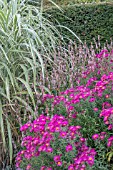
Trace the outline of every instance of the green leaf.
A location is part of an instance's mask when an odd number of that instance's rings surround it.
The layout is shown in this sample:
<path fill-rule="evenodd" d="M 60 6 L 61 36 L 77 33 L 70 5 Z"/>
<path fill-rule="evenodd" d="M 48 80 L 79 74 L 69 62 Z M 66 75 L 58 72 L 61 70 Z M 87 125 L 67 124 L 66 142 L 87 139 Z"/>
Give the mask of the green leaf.
<path fill-rule="evenodd" d="M 20 81 L 21 81 L 21 84 L 22 82 L 25 86 L 27 90 L 29 95 L 30 95 L 34 108 L 35 108 L 35 103 L 33 94 L 31 89 L 29 83 L 24 80 L 20 78 L 16 78 Z"/>
<path fill-rule="evenodd" d="M 2 137 L 4 150 L 6 151 L 6 146 L 5 133 L 4 126 L 3 117 L 3 113 L 1 101 L 0 99 L 0 126 L 1 130 L 0 130 Z"/>
<path fill-rule="evenodd" d="M 7 98 L 9 101 L 10 103 L 10 88 L 9 81 L 8 77 L 6 77 L 5 86 Z"/>
<path fill-rule="evenodd" d="M 28 69 L 24 66 L 26 65 L 21 64 L 20 65 L 24 72 L 24 76 L 25 76 L 27 83 L 29 79 L 28 78 Z"/>
<path fill-rule="evenodd" d="M 8 135 L 9 143 L 9 152 L 10 160 L 10 164 L 12 164 L 13 152 L 12 140 L 12 136 L 10 124 L 6 118 L 7 124 Z"/>
<path fill-rule="evenodd" d="M 28 109 L 34 117 L 35 119 L 36 117 L 33 110 L 32 109 L 28 104 L 27 102 L 26 102 L 21 98 L 17 96 L 14 96 L 14 99 L 16 99 L 21 102 L 24 106 L 28 107 Z"/>

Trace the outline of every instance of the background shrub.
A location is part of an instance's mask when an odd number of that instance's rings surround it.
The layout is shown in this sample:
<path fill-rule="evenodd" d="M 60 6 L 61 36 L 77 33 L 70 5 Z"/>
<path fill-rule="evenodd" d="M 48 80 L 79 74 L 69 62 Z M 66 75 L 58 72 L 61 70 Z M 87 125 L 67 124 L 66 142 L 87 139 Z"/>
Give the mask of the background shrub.
<path fill-rule="evenodd" d="M 112 2 L 112 0 L 70 0 L 72 1 L 68 0 L 53 0 L 53 2 L 57 3 L 59 5 L 70 5 L 74 4 L 87 3 L 99 3 L 108 2 Z M 51 6 L 51 2 L 50 4 L 49 0 L 45 0 L 44 3 L 46 5 L 47 5 Z M 37 0 L 34 0 L 35 1 Z M 39 1 L 40 1 L 41 0 L 39 0 Z M 32 0 L 32 1 L 33 1 L 33 0 Z"/>
<path fill-rule="evenodd" d="M 54 19 L 54 23 L 56 24 L 57 22 L 58 21 L 61 25 L 66 26 L 71 30 L 76 33 L 76 34 L 82 41 L 86 41 L 88 45 L 94 37 L 97 39 L 97 35 L 100 35 L 101 39 L 102 44 L 103 43 L 111 37 L 113 37 L 113 30 L 112 32 L 113 24 L 113 5 L 111 4 L 108 3 L 104 4 L 99 4 L 85 5 L 79 6 L 81 5 L 67 6 L 63 7 L 64 12 L 62 13 L 60 12 L 56 9 L 55 8 L 47 11 L 49 15 L 52 15 Z M 67 29 L 63 28 L 62 29 L 60 28 L 63 34 L 69 36 L 70 39 L 74 40 L 75 38 Z M 57 21 L 56 20 L 57 17 Z"/>

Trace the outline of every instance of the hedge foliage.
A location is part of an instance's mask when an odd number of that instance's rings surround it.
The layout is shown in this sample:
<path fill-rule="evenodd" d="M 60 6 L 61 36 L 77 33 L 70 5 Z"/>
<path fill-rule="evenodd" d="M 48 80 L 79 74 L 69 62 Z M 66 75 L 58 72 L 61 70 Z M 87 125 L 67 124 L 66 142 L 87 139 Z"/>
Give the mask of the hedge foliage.
<path fill-rule="evenodd" d="M 83 3 L 94 3 L 107 2 L 112 2 L 112 0 L 51 0 L 54 2 L 59 5 L 69 5 Z M 44 4 L 47 5 L 51 6 L 52 4 L 48 1 L 50 0 L 44 0 Z M 34 0 L 36 1 L 38 0 Z M 40 1 L 41 1 L 42 0 L 40 0 Z"/>
<path fill-rule="evenodd" d="M 98 35 L 100 35 L 101 41 L 101 43 L 105 43 L 106 39 L 107 40 L 109 41 L 113 36 L 113 4 L 107 3 L 105 4 L 82 5 L 66 6 L 63 8 L 64 12 L 63 13 L 57 9 L 53 8 L 50 10 L 46 11 L 48 14 L 52 16 L 52 21 L 53 19 L 54 24 L 58 25 L 58 22 L 62 25 L 67 27 L 73 31 L 76 35 L 80 37 L 80 38 L 84 43 L 85 39 L 88 45 L 92 40 L 93 38 L 97 39 Z M 73 41 L 75 38 L 67 29 L 62 28 L 62 33 L 69 36 Z"/>

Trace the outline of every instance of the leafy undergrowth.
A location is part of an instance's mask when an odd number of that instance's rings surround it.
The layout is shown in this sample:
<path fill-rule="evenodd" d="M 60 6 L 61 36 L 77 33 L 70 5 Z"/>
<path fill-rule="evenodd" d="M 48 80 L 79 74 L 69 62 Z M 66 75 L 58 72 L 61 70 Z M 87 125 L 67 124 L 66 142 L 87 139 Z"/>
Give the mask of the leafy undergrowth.
<path fill-rule="evenodd" d="M 38 169 L 43 170 L 55 170 L 59 169 L 64 170 L 66 169 L 71 170 L 98 170 L 104 170 L 113 169 L 113 58 L 113 49 L 109 52 L 105 49 L 96 55 L 92 63 L 86 65 L 85 69 L 80 75 L 78 80 L 78 84 L 59 93 L 59 95 L 44 94 L 42 99 L 43 107 L 44 108 L 43 113 L 34 120 L 29 121 L 20 128 L 20 130 L 23 136 L 21 147 L 23 148 L 18 153 L 16 159 L 16 167 L 28 170 L 34 170 Z"/>

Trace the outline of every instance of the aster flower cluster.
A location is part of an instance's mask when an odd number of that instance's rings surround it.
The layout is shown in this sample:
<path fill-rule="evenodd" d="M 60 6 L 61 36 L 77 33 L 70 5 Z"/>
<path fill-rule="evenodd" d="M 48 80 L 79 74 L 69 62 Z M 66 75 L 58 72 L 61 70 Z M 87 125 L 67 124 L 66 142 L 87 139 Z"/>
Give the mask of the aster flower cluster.
<path fill-rule="evenodd" d="M 93 76 L 93 73 L 97 75 L 95 76 L 101 75 L 108 73 L 109 73 L 109 71 L 113 69 L 113 64 L 112 66 L 113 62 L 113 58 L 112 60 L 113 54 L 113 50 L 110 51 L 110 52 L 106 49 L 104 49 L 100 51 L 101 52 L 97 54 L 93 57 L 95 58 L 92 58 L 92 62 L 88 62 L 88 65 L 86 66 L 86 70 L 85 70 L 83 78 L 87 78 L 87 76 L 91 73 Z"/>
<path fill-rule="evenodd" d="M 94 134 L 92 137 L 93 140 L 98 140 L 96 139 L 100 140 L 104 140 L 105 139 L 107 134 L 105 133 L 107 132 L 102 132 L 99 134 Z"/>
<path fill-rule="evenodd" d="M 102 59 L 103 58 L 107 58 L 109 55 L 109 53 L 107 49 L 102 49 L 104 50 L 100 50 L 102 51 L 98 54 L 96 54 L 96 57 Z"/>
<path fill-rule="evenodd" d="M 59 113 L 63 112 L 59 110 L 59 112 L 56 108 L 61 107 L 60 106 L 60 103 L 66 110 L 65 116 L 67 116 L 70 120 L 70 118 L 78 120 L 78 117 L 80 120 L 80 118 L 79 114 L 82 113 L 84 114 L 85 112 L 86 111 L 81 108 L 86 109 L 84 105 L 84 107 L 80 104 L 86 101 L 86 105 L 87 107 L 87 102 L 89 102 L 92 108 L 92 111 L 97 112 L 97 119 L 101 119 L 102 121 L 101 117 L 104 117 L 104 124 L 107 125 L 108 125 L 108 130 L 113 130 L 113 112 L 112 114 L 113 106 L 112 100 L 113 88 L 113 72 L 109 72 L 108 74 L 103 74 L 100 78 L 92 77 L 87 80 L 86 84 L 77 86 L 75 88 L 71 88 L 66 90 L 63 92 L 61 92 L 59 96 L 52 96 L 51 99 L 53 113 L 55 110 Z M 113 146 L 112 137 L 112 135 L 110 138 L 110 132 L 108 136 L 107 133 L 109 132 L 100 132 L 100 129 L 98 129 L 99 134 L 92 134 L 92 138 L 95 142 L 98 138 L 99 142 L 107 140 L 106 141 L 106 142 L 103 142 L 104 148 L 105 146 L 105 145 L 109 147 L 108 148 Z M 47 99 L 48 101 L 48 98 L 46 98 L 45 103 Z M 106 125 L 104 129 L 105 131 L 106 127 Z M 97 106 L 97 102 L 99 103 Z M 107 144 L 104 145 L 104 143 L 105 143 Z M 46 96 L 45 94 L 44 98 Z M 92 102 L 92 106 L 91 104 Z M 78 110 L 79 108 L 79 112 Z M 108 143 L 107 141 L 108 139 Z"/>
<path fill-rule="evenodd" d="M 112 136 L 108 138 L 107 146 L 109 146 L 107 147 L 113 146 L 113 136 Z"/>
<path fill-rule="evenodd" d="M 104 117 L 104 123 L 108 126 L 108 130 L 113 130 L 113 107 L 110 107 L 110 105 L 108 102 L 107 105 L 109 108 L 105 109 L 104 108 L 100 114 L 100 117 Z M 108 139 L 107 146 L 109 147 L 113 146 L 113 136 L 110 136 Z"/>
<path fill-rule="evenodd" d="M 100 117 L 104 117 L 104 122 L 107 126 L 108 124 L 108 130 L 113 130 L 113 107 L 109 107 L 111 108 L 103 109 L 101 113 L 100 112 Z"/>
<path fill-rule="evenodd" d="M 52 110 L 54 111 L 54 107 L 59 105 L 61 102 L 65 108 L 69 116 L 70 115 L 71 115 L 75 117 L 77 116 L 77 112 L 75 110 L 75 106 L 83 100 L 86 101 L 88 98 L 88 102 L 96 102 L 97 99 L 101 99 L 103 96 L 103 94 L 106 99 L 110 98 L 113 92 L 113 86 L 112 88 L 113 82 L 113 72 L 109 72 L 108 75 L 105 75 L 105 74 L 101 76 L 100 80 L 98 80 L 94 77 L 88 79 L 86 85 L 84 85 L 76 86 L 76 88 L 72 88 L 68 89 L 63 92 L 61 92 L 59 96 L 48 95 L 45 94 L 43 98 L 43 102 L 45 102 L 49 99 L 51 99 Z M 102 106 L 103 108 L 111 106 L 111 104 L 107 102 L 103 102 Z M 107 90 L 111 91 L 111 94 L 107 94 Z M 90 88 L 91 83 L 93 83 L 93 84 Z M 98 111 L 98 108 L 97 109 Z"/>
<path fill-rule="evenodd" d="M 23 159 L 25 159 L 29 162 L 32 158 L 33 157 L 39 158 L 41 154 L 46 153 L 47 158 L 51 155 L 53 157 L 53 161 L 54 166 L 59 167 L 64 167 L 70 170 L 85 170 L 87 166 L 87 165 L 92 166 L 94 163 L 95 154 L 96 154 L 95 150 L 88 147 L 85 138 L 83 138 L 80 132 L 81 127 L 79 126 L 69 126 L 69 122 L 68 121 L 64 116 L 56 114 L 52 117 L 41 115 L 35 120 L 31 123 L 27 123 L 23 125 L 20 129 L 22 131 L 26 133 L 28 131 L 32 134 L 23 138 L 21 146 L 25 148 L 18 153 L 16 159 L 16 166 L 20 168 Z M 43 170 L 52 169 L 52 164 L 51 167 L 49 167 L 41 164 L 40 169 Z M 68 153 L 72 153 L 68 159 L 64 161 L 63 159 Z M 32 165 L 28 164 L 25 169 L 28 170 L 32 168 Z M 60 149 L 61 144 L 56 142 L 61 142 L 64 147 Z M 55 145 L 59 145 L 57 149 Z M 63 144 L 62 142 L 63 139 Z"/>
<path fill-rule="evenodd" d="M 78 80 L 78 86 L 69 88 L 64 91 L 59 93 L 57 96 L 49 94 L 43 95 L 42 102 L 44 104 L 45 110 L 46 115 L 42 114 L 37 119 L 32 122 L 28 122 L 22 126 L 21 125 L 20 131 L 26 136 L 22 139 L 22 143 L 21 145 L 24 149 L 20 151 L 17 155 L 16 160 L 16 167 L 22 167 L 24 162 L 26 162 L 26 170 L 33 170 L 37 169 L 44 170 L 55 170 L 59 169 L 78 170 L 86 170 L 89 165 L 92 169 L 93 167 L 96 154 L 101 160 L 105 160 L 103 157 L 103 153 L 98 152 L 99 146 L 103 148 L 105 147 L 105 154 L 113 145 L 113 136 L 110 135 L 113 129 L 113 99 L 112 101 L 113 93 L 113 73 L 111 70 L 109 73 L 107 69 L 108 63 L 112 65 L 113 61 L 109 56 L 113 56 L 113 51 L 110 53 L 105 49 L 95 56 L 94 64 L 90 67 L 87 67 L 82 74 L 83 81 L 86 83 L 80 83 L 83 82 Z M 37 164 L 32 163 L 34 157 L 38 163 Z M 98 143 L 98 142 L 103 144 L 98 146 L 94 143 Z M 101 61 L 105 61 L 103 60 L 107 61 L 107 64 L 103 62 L 101 66 Z M 90 71 L 92 71 L 93 76 L 90 75 Z M 86 120 L 88 124 L 82 121 Z M 83 128 L 83 123 L 85 125 Z M 91 126 L 89 129 L 89 124 Z M 93 147 L 98 147 L 94 149 Z M 107 124 L 108 130 L 106 127 Z M 87 133 L 90 131 L 90 134 Z"/>

